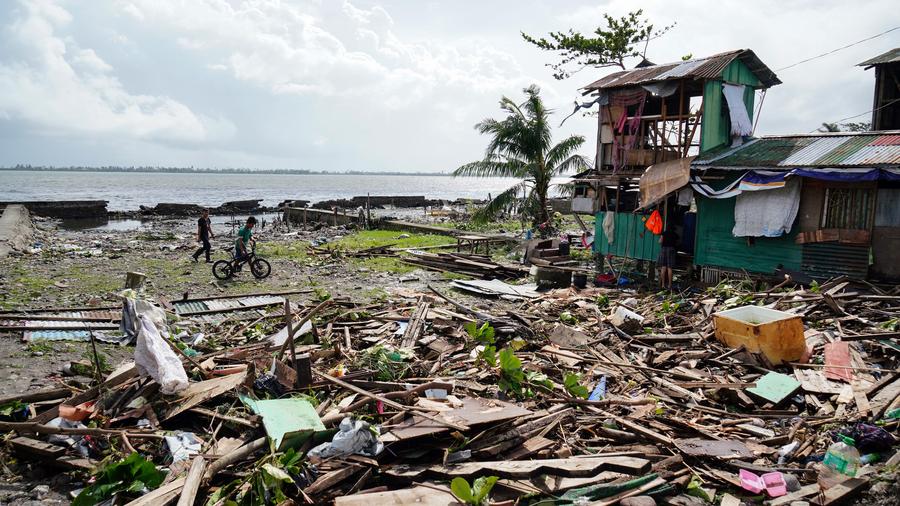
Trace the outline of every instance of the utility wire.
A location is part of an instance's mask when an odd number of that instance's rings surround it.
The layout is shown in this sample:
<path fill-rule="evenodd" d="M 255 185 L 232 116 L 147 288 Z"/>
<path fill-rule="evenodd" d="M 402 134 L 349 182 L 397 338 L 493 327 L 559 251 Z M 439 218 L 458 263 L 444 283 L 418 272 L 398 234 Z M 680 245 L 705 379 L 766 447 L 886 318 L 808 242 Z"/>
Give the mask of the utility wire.
<path fill-rule="evenodd" d="M 878 107 L 855 115 L 851 116 L 832 122 L 834 124 L 839 124 L 844 121 L 868 114 L 882 109 L 900 101 L 900 97 L 887 102 Z M 818 131 L 818 129 L 809 132 L 812 133 Z"/>
<path fill-rule="evenodd" d="M 816 56 L 808 58 L 787 66 L 775 70 L 776 73 L 799 65 L 837 52 L 884 35 L 894 31 L 900 29 L 900 26 L 896 26 L 883 32 L 838 48 Z"/>

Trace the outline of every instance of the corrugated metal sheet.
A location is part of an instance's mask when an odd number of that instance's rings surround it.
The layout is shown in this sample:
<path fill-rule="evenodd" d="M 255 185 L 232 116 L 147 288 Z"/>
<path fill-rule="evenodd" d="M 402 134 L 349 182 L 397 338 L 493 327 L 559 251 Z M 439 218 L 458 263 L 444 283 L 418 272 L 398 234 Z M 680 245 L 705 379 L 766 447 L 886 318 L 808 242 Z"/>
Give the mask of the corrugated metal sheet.
<path fill-rule="evenodd" d="M 857 66 L 863 66 L 865 67 L 882 64 L 896 62 L 900 62 L 900 48 L 894 48 L 882 54 L 858 64 Z"/>
<path fill-rule="evenodd" d="M 277 296 L 259 296 L 255 297 L 246 297 L 239 299 L 241 304 L 244 306 L 250 306 L 268 304 L 272 304 L 272 305 L 284 303 L 284 298 Z"/>
<path fill-rule="evenodd" d="M 766 88 L 782 83 L 775 74 L 749 49 L 743 49 L 718 54 L 704 58 L 650 66 L 631 70 L 612 73 L 584 87 L 586 91 L 615 88 L 668 80 L 688 78 L 701 79 L 713 79 L 718 78 L 730 63 L 736 60 L 740 60 L 757 76 L 762 87 Z"/>
<path fill-rule="evenodd" d="M 174 306 L 178 314 L 191 313 L 205 311 L 209 309 L 203 302 L 175 302 Z"/>
<path fill-rule="evenodd" d="M 45 340 L 58 341 L 64 340 L 69 341 L 86 341 L 90 340 L 90 335 L 89 331 L 81 330 L 46 330 L 42 331 L 28 331 L 24 333 L 24 340 L 29 341 Z"/>
<path fill-rule="evenodd" d="M 869 145 L 862 147 L 844 160 L 844 164 L 863 165 L 872 165 L 897 164 L 900 159 L 900 146 L 896 145 Z"/>
<path fill-rule="evenodd" d="M 781 166 L 790 165 L 811 165 L 817 160 L 821 158 L 848 141 L 850 137 L 826 137 L 828 138 L 817 139 L 810 144 L 796 151 L 777 164 Z"/>
<path fill-rule="evenodd" d="M 813 278 L 824 279 L 845 275 L 863 280 L 868 275 L 869 251 L 868 246 L 861 246 L 835 243 L 823 242 L 804 244 L 802 248 L 802 271 Z"/>
<path fill-rule="evenodd" d="M 872 141 L 870 145 L 875 146 L 893 146 L 900 145 L 900 135 L 883 135 Z"/>
<path fill-rule="evenodd" d="M 205 301 L 206 306 L 211 310 L 221 310 L 234 309 L 242 307 L 242 305 L 239 299 L 217 299 L 213 300 L 209 300 Z"/>
<path fill-rule="evenodd" d="M 727 168 L 731 167 L 750 168 L 764 168 L 783 167 L 787 169 L 798 167 L 871 167 L 900 166 L 900 135 L 895 131 L 888 133 L 852 133 L 761 137 L 737 148 L 725 146 L 701 153 L 692 163 L 692 167 L 703 168 Z"/>

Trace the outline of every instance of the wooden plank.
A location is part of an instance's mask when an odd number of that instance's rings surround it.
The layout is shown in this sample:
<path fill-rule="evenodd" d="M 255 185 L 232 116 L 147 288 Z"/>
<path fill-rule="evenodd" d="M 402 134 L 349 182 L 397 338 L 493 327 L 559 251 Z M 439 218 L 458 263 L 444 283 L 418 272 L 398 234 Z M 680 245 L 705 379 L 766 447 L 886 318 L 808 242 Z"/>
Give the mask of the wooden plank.
<path fill-rule="evenodd" d="M 348 478 L 361 469 L 361 466 L 354 464 L 348 464 L 338 469 L 320 476 L 314 483 L 304 489 L 303 492 L 308 495 L 315 495 L 329 489 Z"/>
<path fill-rule="evenodd" d="M 897 397 L 900 396 L 900 377 L 897 377 L 893 382 L 884 387 L 873 397 L 869 400 L 873 418 L 877 419 L 882 417 L 887 407 L 892 404 Z"/>
<path fill-rule="evenodd" d="M 243 382 L 247 374 L 246 370 L 237 373 L 195 383 L 191 383 L 188 388 L 178 394 L 176 399 L 169 401 L 169 408 L 161 418 L 162 422 L 177 415 L 210 399 L 234 389 Z"/>
<path fill-rule="evenodd" d="M 369 506 L 393 504 L 397 505 L 442 506 L 459 505 L 458 501 L 448 487 L 430 485 L 428 486 L 416 486 L 411 488 L 398 490 L 350 495 L 335 498 L 334 502 L 335 506 Z"/>
<path fill-rule="evenodd" d="M 475 475 L 494 475 L 502 478 L 521 479 L 542 474 L 569 477 L 583 477 L 592 476 L 606 470 L 635 475 L 644 474 L 650 470 L 651 464 L 649 460 L 633 457 L 616 456 L 612 457 L 594 456 L 583 458 L 553 459 L 522 461 L 501 461 L 471 462 L 447 465 L 417 466 L 400 464 L 384 471 L 385 475 L 400 479 L 415 480 L 430 475 L 446 479 L 457 477 L 467 477 Z"/>
<path fill-rule="evenodd" d="M 181 492 L 177 506 L 193 506 L 206 469 L 206 459 L 202 456 L 198 455 L 194 459 L 189 471 L 184 485 Z"/>
<path fill-rule="evenodd" d="M 509 460 L 520 460 L 530 456 L 540 451 L 551 447 L 555 445 L 555 441 L 546 438 L 542 436 L 536 436 L 527 440 L 519 447 L 505 455 L 505 458 Z"/>
<path fill-rule="evenodd" d="M 819 485 L 816 483 L 803 486 L 798 490 L 772 500 L 769 504 L 769 506 L 783 506 L 791 503 L 819 493 L 820 489 Z"/>
<path fill-rule="evenodd" d="M 846 502 L 852 497 L 858 494 L 869 485 L 869 480 L 864 478 L 850 478 L 827 489 L 822 496 L 811 502 L 820 506 L 829 506 Z"/>
<path fill-rule="evenodd" d="M 26 456 L 40 460 L 47 459 L 55 459 L 65 454 L 66 450 L 64 447 L 48 443 L 35 439 L 20 436 L 12 439 L 9 442 L 15 451 Z"/>

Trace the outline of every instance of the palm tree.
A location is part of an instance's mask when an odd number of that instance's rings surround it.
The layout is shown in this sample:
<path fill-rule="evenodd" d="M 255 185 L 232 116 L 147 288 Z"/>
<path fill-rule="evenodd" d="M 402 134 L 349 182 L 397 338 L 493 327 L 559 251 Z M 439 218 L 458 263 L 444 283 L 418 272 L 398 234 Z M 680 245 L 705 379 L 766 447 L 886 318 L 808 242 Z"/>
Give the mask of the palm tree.
<path fill-rule="evenodd" d="M 534 84 L 523 90 L 527 99 L 519 105 L 505 96 L 500 100 L 500 108 L 508 114 L 503 120 L 487 118 L 474 126 L 481 134 L 489 134 L 491 138 L 483 160 L 465 164 L 454 171 L 453 176 L 498 177 L 516 177 L 522 181 L 496 196 L 484 207 L 478 210 L 473 216 L 474 221 L 483 223 L 492 219 L 501 212 L 518 210 L 524 215 L 532 219 L 535 226 L 548 220 L 547 198 L 552 178 L 574 169 L 580 170 L 589 167 L 585 158 L 575 153 L 585 142 L 584 136 L 573 135 L 553 146 L 548 118 L 551 111 L 546 109 L 540 95 L 540 89 Z"/>

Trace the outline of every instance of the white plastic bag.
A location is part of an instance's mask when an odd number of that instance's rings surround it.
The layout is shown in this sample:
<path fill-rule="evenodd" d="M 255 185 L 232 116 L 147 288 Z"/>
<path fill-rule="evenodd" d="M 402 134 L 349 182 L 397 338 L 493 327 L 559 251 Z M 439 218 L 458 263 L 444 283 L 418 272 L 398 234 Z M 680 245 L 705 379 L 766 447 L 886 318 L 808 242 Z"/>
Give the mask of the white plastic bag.
<path fill-rule="evenodd" d="M 150 376 L 161 386 L 160 390 L 163 394 L 170 395 L 182 391 L 188 387 L 188 378 L 179 358 L 161 336 L 159 331 L 150 318 L 144 314 L 138 314 L 140 325 L 134 354 L 137 371 L 142 376 Z"/>
<path fill-rule="evenodd" d="M 347 417 L 343 419 L 339 426 L 339 431 L 334 436 L 331 442 L 323 443 L 313 448 L 308 452 L 308 456 L 314 460 L 325 459 L 333 457 L 342 457 L 357 454 L 370 457 L 374 457 L 381 453 L 384 447 L 383 443 L 378 439 L 378 429 L 370 426 L 367 422 Z"/>

